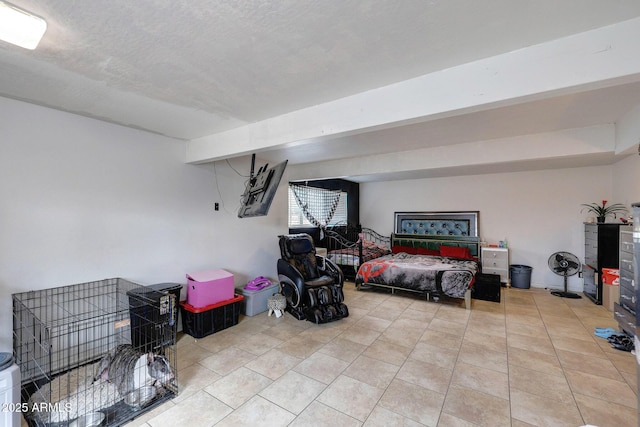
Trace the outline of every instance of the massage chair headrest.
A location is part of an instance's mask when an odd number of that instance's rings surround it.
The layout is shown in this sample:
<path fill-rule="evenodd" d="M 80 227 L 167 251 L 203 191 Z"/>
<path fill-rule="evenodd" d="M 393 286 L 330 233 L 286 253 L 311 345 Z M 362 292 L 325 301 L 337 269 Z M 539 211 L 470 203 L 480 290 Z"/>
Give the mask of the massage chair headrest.
<path fill-rule="evenodd" d="M 298 234 L 289 234 L 280 236 L 280 240 L 281 256 L 286 259 L 290 258 L 293 255 L 305 254 L 314 252 L 314 245 L 311 236 L 305 233 L 300 233 Z"/>

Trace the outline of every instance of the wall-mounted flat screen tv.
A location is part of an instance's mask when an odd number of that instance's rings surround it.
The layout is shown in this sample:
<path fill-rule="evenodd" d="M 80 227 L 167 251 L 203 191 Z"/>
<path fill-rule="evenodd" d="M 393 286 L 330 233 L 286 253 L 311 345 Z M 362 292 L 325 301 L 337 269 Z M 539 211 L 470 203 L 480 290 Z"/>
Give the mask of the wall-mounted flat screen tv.
<path fill-rule="evenodd" d="M 255 175 L 253 173 L 255 161 L 255 153 L 252 157 L 251 174 L 242 197 L 241 206 L 238 212 L 238 217 L 242 218 L 247 217 L 264 216 L 268 214 L 272 202 L 286 167 L 288 159 L 270 168 L 267 164 L 260 168 Z"/>

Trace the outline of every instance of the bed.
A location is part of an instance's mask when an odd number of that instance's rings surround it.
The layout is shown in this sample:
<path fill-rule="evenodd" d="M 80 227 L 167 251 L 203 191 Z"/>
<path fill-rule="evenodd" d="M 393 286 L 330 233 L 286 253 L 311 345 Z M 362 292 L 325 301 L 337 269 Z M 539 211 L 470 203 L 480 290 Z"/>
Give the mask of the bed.
<path fill-rule="evenodd" d="M 390 238 L 382 235 L 369 228 L 359 228 L 348 226 L 342 226 L 338 225 L 325 230 L 325 245 L 327 249 L 327 257 L 341 268 L 346 277 L 351 279 L 355 278 L 356 273 L 360 265 L 365 262 L 378 258 L 391 253 L 390 246 Z"/>
<path fill-rule="evenodd" d="M 480 269 L 480 242 L 478 226 L 478 212 L 404 212 L 395 214 L 395 231 L 391 237 L 392 253 L 363 263 L 359 266 L 355 279 L 357 289 L 373 286 L 390 288 L 393 292 L 400 290 L 422 293 L 437 298 L 443 296 L 464 299 L 466 308 L 470 309 L 471 290 L 476 274 Z"/>

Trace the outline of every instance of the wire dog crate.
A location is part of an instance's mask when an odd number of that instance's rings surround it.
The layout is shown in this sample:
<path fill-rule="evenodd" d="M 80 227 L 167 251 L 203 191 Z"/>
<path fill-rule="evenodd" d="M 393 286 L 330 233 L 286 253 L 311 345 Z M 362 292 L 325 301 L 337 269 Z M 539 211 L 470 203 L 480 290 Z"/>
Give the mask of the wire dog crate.
<path fill-rule="evenodd" d="M 21 372 L 21 410 L 29 426 L 66 426 L 83 416 L 101 420 L 103 426 L 119 426 L 178 394 L 176 336 L 177 304 L 181 285 L 167 284 L 145 287 L 120 278 L 104 280 L 35 291 L 13 294 L 13 337 L 14 353 Z"/>

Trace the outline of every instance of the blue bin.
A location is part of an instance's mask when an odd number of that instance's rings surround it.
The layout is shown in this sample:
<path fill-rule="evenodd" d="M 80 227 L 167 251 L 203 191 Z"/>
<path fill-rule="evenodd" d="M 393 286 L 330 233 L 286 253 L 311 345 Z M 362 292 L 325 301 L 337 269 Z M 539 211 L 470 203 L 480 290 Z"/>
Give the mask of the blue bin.
<path fill-rule="evenodd" d="M 532 267 L 525 265 L 510 265 L 510 270 L 511 286 L 514 287 L 524 289 L 530 289 Z"/>

